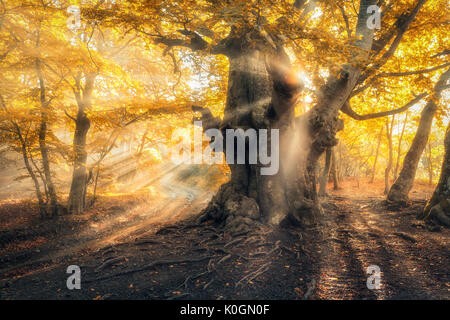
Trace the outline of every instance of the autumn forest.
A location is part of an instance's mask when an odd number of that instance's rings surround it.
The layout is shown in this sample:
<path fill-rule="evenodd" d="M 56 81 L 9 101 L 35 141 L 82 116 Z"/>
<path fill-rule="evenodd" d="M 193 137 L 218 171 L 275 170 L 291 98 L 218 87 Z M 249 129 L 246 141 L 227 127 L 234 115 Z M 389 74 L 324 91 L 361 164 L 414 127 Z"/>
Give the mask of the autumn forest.
<path fill-rule="evenodd" d="M 416 299 L 449 300 L 450 278 L 450 113 L 449 6 L 446 0 L 179 0 L 0 0 L 0 299 L 86 299 L 205 300 Z"/>

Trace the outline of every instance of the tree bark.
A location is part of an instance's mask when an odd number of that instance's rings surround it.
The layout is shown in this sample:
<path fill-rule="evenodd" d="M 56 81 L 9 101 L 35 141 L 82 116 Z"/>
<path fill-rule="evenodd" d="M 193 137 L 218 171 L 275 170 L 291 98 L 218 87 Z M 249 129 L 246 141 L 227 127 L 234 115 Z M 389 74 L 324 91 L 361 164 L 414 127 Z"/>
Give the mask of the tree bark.
<path fill-rule="evenodd" d="M 78 106 L 78 112 L 75 121 L 75 132 L 73 142 L 74 158 L 73 173 L 68 203 L 68 212 L 71 213 L 79 214 L 84 211 L 86 204 L 86 197 L 88 178 L 88 171 L 86 165 L 87 158 L 86 143 L 87 136 L 90 126 L 90 121 L 85 111 L 91 104 L 92 91 L 93 91 L 96 74 L 94 73 L 88 73 L 85 78 L 85 88 L 81 90 L 80 79 L 79 77 L 77 81 L 77 90 L 75 91 L 75 95 Z"/>
<path fill-rule="evenodd" d="M 26 137 L 23 136 L 22 131 L 16 121 L 10 120 L 10 122 L 13 128 L 13 131 L 19 141 L 22 155 L 25 166 L 32 180 L 34 185 L 39 207 L 40 217 L 43 218 L 47 215 L 46 205 L 41 191 L 39 182 L 35 173 L 34 173 L 32 165 L 31 166 L 30 161 L 31 155 L 29 159 L 28 152 L 28 147 Z M 4 110 L 4 111 L 8 112 L 7 106 L 5 101 L 2 95 L 0 93 L 0 105 Z M 45 179 L 42 179 L 44 184 L 45 187 Z"/>
<path fill-rule="evenodd" d="M 18 125 L 14 124 L 15 125 L 16 133 L 20 142 L 21 146 L 22 154 L 25 166 L 34 184 L 35 188 L 36 195 L 38 200 L 39 210 L 41 218 L 44 218 L 47 214 L 46 206 L 43 197 L 40 187 L 39 182 L 36 176 L 30 163 L 27 151 L 27 144 L 24 138 Z"/>
<path fill-rule="evenodd" d="M 374 181 L 375 176 L 376 172 L 376 167 L 378 159 L 380 144 L 381 146 L 381 140 L 383 129 L 383 125 L 380 130 L 380 132 L 378 138 L 378 142 L 375 156 L 374 163 L 373 165 L 371 178 L 369 183 L 373 183 Z"/>
<path fill-rule="evenodd" d="M 425 106 L 422 112 L 417 131 L 410 148 L 405 156 L 400 174 L 389 191 L 387 198 L 390 201 L 402 203 L 406 203 L 408 200 L 408 195 L 413 185 L 416 172 L 420 158 L 427 143 L 430 132 L 433 119 L 438 107 L 436 103 L 439 100 L 442 90 L 446 87 L 447 81 L 450 75 L 450 69 L 441 75 L 438 82 L 435 87 L 432 96 Z"/>
<path fill-rule="evenodd" d="M 264 47 L 264 40 L 258 32 L 250 29 L 245 31 L 246 36 L 239 34 L 232 35 L 229 46 L 230 50 L 228 56 L 230 63 L 227 98 L 224 117 L 217 127 L 225 134 L 225 129 L 268 129 L 268 146 L 271 145 L 270 129 L 279 129 L 281 142 L 287 136 L 289 126 L 294 116 L 292 106 L 295 102 L 297 93 L 300 89 L 300 85 L 290 73 L 288 57 L 280 47 L 271 50 L 270 55 L 258 49 L 253 49 L 249 41 L 258 43 Z M 281 177 L 283 171 L 282 167 L 276 175 L 261 175 L 260 170 L 262 166 L 258 164 L 249 164 L 246 160 L 246 164 L 229 164 L 231 171 L 231 180 L 222 186 L 203 213 L 203 219 L 213 219 L 218 222 L 224 223 L 231 233 L 243 232 L 254 226 L 255 220 L 263 220 L 277 223 L 286 216 L 289 209 Z M 209 127 L 215 127 L 212 120 L 206 118 L 206 112 L 202 120 L 212 125 L 202 126 L 205 130 Z M 274 61 L 283 65 L 281 68 L 274 69 Z M 280 141 L 280 154 L 283 154 L 284 146 Z M 268 150 L 273 155 L 275 150 Z M 240 48 L 249 48 L 244 50 Z"/>
<path fill-rule="evenodd" d="M 332 148 L 331 155 L 331 173 L 333 181 L 333 188 L 334 190 L 338 190 L 340 188 L 339 185 L 339 176 L 338 176 L 336 160 L 335 148 Z"/>
<path fill-rule="evenodd" d="M 39 137 L 39 143 L 42 160 L 43 169 L 46 181 L 49 197 L 50 198 L 49 211 L 51 216 L 56 216 L 58 213 L 58 204 L 56 192 L 51 173 L 50 168 L 50 164 L 49 159 L 47 142 L 48 120 L 48 115 L 49 109 L 48 107 L 49 101 L 46 101 L 46 96 L 44 80 L 43 78 L 40 60 L 36 58 L 36 71 L 38 76 L 40 91 L 41 113 L 41 121 L 38 135 Z"/>
<path fill-rule="evenodd" d="M 450 227 L 450 122 L 447 128 L 444 142 L 445 152 L 441 170 L 440 179 L 432 196 L 425 207 L 423 212 L 419 214 L 418 218 L 432 220 L 448 227 Z"/>
<path fill-rule="evenodd" d="M 428 153 L 428 157 L 427 161 L 428 163 L 428 167 L 429 183 L 430 187 L 433 183 L 433 172 L 432 155 L 432 150 L 430 141 L 429 140 L 427 145 Z"/>
<path fill-rule="evenodd" d="M 261 165 L 243 164 L 230 164 L 231 180 L 221 187 L 202 214 L 201 220 L 212 219 L 224 225 L 228 232 L 235 234 L 249 231 L 258 219 L 275 225 L 282 224 L 307 225 L 315 222 L 321 211 L 316 188 L 316 172 L 317 161 L 323 152 L 337 144 L 336 133 L 343 128 L 343 122 L 338 118 L 340 110 L 349 97 L 358 80 L 360 73 L 360 67 L 351 63 L 344 66 L 338 76 L 332 78 L 320 89 L 318 104 L 308 112 L 297 118 L 294 117 L 294 107 L 301 85 L 296 75 L 292 73 L 288 56 L 284 51 L 281 40 L 274 36 L 268 41 L 271 36 L 263 35 L 255 28 L 234 30 L 227 40 L 227 54 L 230 63 L 227 98 L 224 119 L 215 119 L 206 111 L 202 112 L 204 123 L 218 123 L 221 129 L 279 129 L 279 152 L 281 160 L 279 173 L 272 175 L 260 175 Z M 377 2 L 372 0 L 362 0 L 358 19 L 355 55 L 365 58 L 372 45 L 373 31 L 367 28 L 367 7 Z M 268 138 L 269 147 L 272 137 Z"/>
<path fill-rule="evenodd" d="M 384 194 L 387 194 L 389 190 L 389 179 L 392 168 L 393 156 L 393 150 L 392 135 L 394 122 L 394 118 L 395 116 L 392 117 L 391 125 L 389 127 L 389 122 L 387 118 L 386 123 L 386 132 L 388 143 L 388 162 L 387 166 L 385 170 L 385 185 Z"/>
<path fill-rule="evenodd" d="M 319 196 L 325 196 L 326 194 L 326 187 L 329 181 L 331 166 L 332 149 L 328 148 L 326 151 L 325 156 L 325 163 L 324 167 L 319 183 Z"/>
<path fill-rule="evenodd" d="M 398 144 L 397 157 L 396 162 L 396 166 L 394 172 L 394 180 L 397 179 L 400 160 L 401 154 L 401 148 L 404 132 L 405 130 L 408 117 L 408 112 L 406 112 L 404 121 L 401 133 Z"/>

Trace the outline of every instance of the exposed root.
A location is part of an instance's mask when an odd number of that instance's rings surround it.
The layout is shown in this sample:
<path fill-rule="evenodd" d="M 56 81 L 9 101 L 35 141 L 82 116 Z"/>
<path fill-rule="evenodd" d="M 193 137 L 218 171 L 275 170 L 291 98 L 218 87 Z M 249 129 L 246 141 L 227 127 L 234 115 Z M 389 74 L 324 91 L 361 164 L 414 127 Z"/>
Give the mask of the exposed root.
<path fill-rule="evenodd" d="M 272 262 L 268 262 L 255 271 L 245 276 L 235 284 L 235 287 L 242 286 L 244 285 L 244 281 L 246 283 L 248 283 L 254 279 L 268 270 L 271 263 Z"/>
<path fill-rule="evenodd" d="M 143 267 L 119 272 L 101 277 L 98 278 L 85 280 L 84 283 L 88 283 L 100 281 L 116 277 L 130 274 L 147 270 L 152 268 L 158 265 L 170 264 L 174 264 L 190 262 L 199 262 L 211 258 L 211 256 L 204 256 L 202 257 L 185 257 L 174 259 L 161 260 L 155 261 L 150 264 Z"/>
<path fill-rule="evenodd" d="M 234 245 L 238 243 L 243 241 L 246 238 L 244 237 L 240 237 L 238 238 L 237 238 L 233 240 L 230 241 L 224 245 L 224 249 L 225 248 L 229 246 Z"/>
<path fill-rule="evenodd" d="M 103 264 L 98 267 L 95 271 L 97 272 L 102 271 L 107 268 L 121 262 L 126 261 L 126 257 L 122 256 L 114 258 L 109 258 L 105 260 Z"/>
<path fill-rule="evenodd" d="M 413 243 L 414 243 L 418 241 L 413 237 L 408 235 L 408 234 L 401 232 L 395 232 L 394 235 L 396 235 L 405 240 L 409 241 Z"/>
<path fill-rule="evenodd" d="M 172 297 L 167 298 L 167 300 L 175 300 L 180 299 L 182 298 L 190 295 L 190 293 L 181 293 L 183 294 L 176 295 L 170 296 Z"/>
<path fill-rule="evenodd" d="M 143 238 L 143 239 L 136 240 L 135 243 L 137 245 L 144 245 L 153 244 L 151 245 L 156 244 L 160 244 L 160 242 L 153 239 L 147 239 Z"/>
<path fill-rule="evenodd" d="M 248 283 L 262 274 L 268 270 L 270 266 L 271 262 L 269 260 L 269 262 L 263 265 L 255 271 L 245 276 L 235 284 L 235 287 L 237 287 Z M 280 249 L 280 240 L 277 240 L 275 244 L 274 248 L 267 252 L 259 253 L 257 253 L 259 257 L 260 255 L 269 256 L 275 252 Z"/>

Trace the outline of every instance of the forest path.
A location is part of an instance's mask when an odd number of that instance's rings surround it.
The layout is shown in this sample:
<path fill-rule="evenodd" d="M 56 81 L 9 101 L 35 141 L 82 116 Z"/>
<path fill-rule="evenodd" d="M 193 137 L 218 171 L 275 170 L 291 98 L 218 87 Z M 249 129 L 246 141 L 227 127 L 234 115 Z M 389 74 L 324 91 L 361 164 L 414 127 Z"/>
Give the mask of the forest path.
<path fill-rule="evenodd" d="M 385 206 L 381 197 L 358 198 L 358 196 L 347 195 L 343 196 L 332 196 L 329 202 L 325 204 L 326 208 L 322 227 L 320 228 L 321 236 L 318 244 L 319 262 L 316 272 L 317 286 L 314 298 L 323 299 L 434 299 L 449 298 L 449 276 L 447 270 L 450 260 L 449 243 L 449 233 L 447 229 L 437 233 L 428 231 L 422 223 L 414 220 L 415 210 L 410 210 L 391 211 Z M 366 273 L 368 266 L 376 266 L 380 268 L 381 288 L 373 290 L 367 289 L 367 280 L 370 275 Z M 418 210 L 423 205 L 417 204 Z"/>
<path fill-rule="evenodd" d="M 424 205 L 424 200 L 415 199 L 410 207 L 392 211 L 384 204 L 383 197 L 367 195 L 367 190 L 354 192 L 347 188 L 331 194 L 323 203 L 325 211 L 320 223 L 314 227 L 301 230 L 264 227 L 249 234 L 233 238 L 212 224 L 193 225 L 178 221 L 200 212 L 212 193 L 181 182 L 173 176 L 165 175 L 165 179 L 158 179 L 158 188 L 163 188 L 166 196 L 153 204 L 117 212 L 106 216 L 108 224 L 103 226 L 101 221 L 90 221 L 81 229 L 50 239 L 40 247 L 40 253 L 24 249 L 22 259 L 28 265 L 20 267 L 14 259 L 7 262 L 11 272 L 0 272 L 0 299 L 252 299 L 449 299 L 449 245 L 450 233 L 448 229 L 432 232 L 421 222 L 414 218 Z M 82 272 L 82 290 L 66 290 L 66 267 L 73 264 L 80 265 Z M 366 268 L 371 265 L 379 266 L 381 273 L 381 289 L 368 290 Z M 82 236 L 83 229 L 94 237 L 78 244 L 87 250 L 74 250 L 66 240 L 72 235 Z M 48 255 L 50 250 L 64 254 L 56 259 L 47 259 L 38 264 L 30 265 L 36 258 Z M 109 205 L 103 208 L 111 212 L 117 209 Z M 98 229 L 93 229 L 92 223 L 98 224 Z M 118 223 L 125 218 L 129 219 L 122 224 Z"/>
<path fill-rule="evenodd" d="M 153 233 L 166 224 L 170 224 L 199 212 L 207 203 L 212 196 L 212 192 L 187 185 L 177 179 L 177 175 L 187 168 L 180 166 L 173 166 L 152 179 L 148 179 L 145 187 L 151 185 L 167 196 L 148 202 L 142 202 L 129 206 L 111 206 L 112 215 L 100 218 L 94 217 L 83 225 L 76 221 L 72 221 L 76 216 L 64 216 L 59 219 L 52 230 L 38 226 L 36 230 L 30 230 L 26 225 L 16 230 L 0 230 L 0 239 L 8 239 L 8 246 L 12 248 L 21 246 L 22 241 L 33 241 L 37 238 L 48 237 L 57 239 L 47 240 L 37 247 L 27 248 L 14 252 L 10 252 L 5 248 L 0 247 L 0 276 L 7 279 L 12 275 L 17 273 L 23 276 L 55 267 L 62 261 L 71 256 L 100 250 L 105 247 L 128 241 L 134 241 L 135 238 L 149 233 Z M 71 230 L 71 225 L 76 228 Z"/>

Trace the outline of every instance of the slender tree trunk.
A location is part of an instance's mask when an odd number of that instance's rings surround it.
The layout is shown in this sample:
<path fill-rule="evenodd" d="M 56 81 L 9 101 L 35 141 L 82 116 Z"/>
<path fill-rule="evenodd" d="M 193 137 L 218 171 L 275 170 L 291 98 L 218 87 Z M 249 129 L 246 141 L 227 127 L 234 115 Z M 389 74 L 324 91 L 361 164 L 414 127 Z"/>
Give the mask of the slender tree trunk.
<path fill-rule="evenodd" d="M 47 214 L 46 205 L 43 198 L 42 191 L 41 193 L 39 182 L 34 172 L 29 160 L 26 136 L 24 137 L 20 128 L 18 124 L 14 120 L 9 120 L 15 131 L 13 131 L 20 143 L 21 151 L 24 163 L 27 170 L 33 182 L 35 189 L 36 195 L 38 200 L 39 210 L 41 218 L 44 218 Z M 0 106 L 5 110 L 3 111 L 8 112 L 7 106 L 5 101 L 2 95 L 0 93 Z"/>
<path fill-rule="evenodd" d="M 401 149 L 402 141 L 408 117 L 408 112 L 406 112 L 404 121 L 400 137 L 399 138 L 397 154 L 396 164 L 394 172 L 394 180 L 396 180 L 398 176 L 398 172 L 401 154 Z"/>
<path fill-rule="evenodd" d="M 338 181 L 342 181 L 344 175 L 343 171 L 344 171 L 342 167 L 342 157 L 343 159 L 342 152 L 342 144 L 339 144 L 338 150 L 339 152 L 338 172 Z"/>
<path fill-rule="evenodd" d="M 87 136 L 90 126 L 90 121 L 85 111 L 91 104 L 91 97 L 96 76 L 93 72 L 86 75 L 85 84 L 85 88 L 75 93 L 78 106 L 78 112 L 75 121 L 75 131 L 73 143 L 74 153 L 74 166 L 68 204 L 68 212 L 78 214 L 84 211 L 86 204 L 86 197 L 88 178 L 88 171 L 86 165 L 87 158 L 86 143 Z M 77 83 L 81 82 L 79 78 L 77 82 Z"/>
<path fill-rule="evenodd" d="M 370 179 L 369 183 L 373 183 L 374 181 L 375 176 L 376 172 L 376 167 L 378 159 L 379 154 L 379 150 L 381 143 L 382 134 L 384 126 L 382 126 L 379 133 L 378 138 L 378 140 L 376 152 L 373 166 L 372 171 L 371 179 Z"/>
<path fill-rule="evenodd" d="M 40 178 L 43 185 L 45 195 L 46 199 L 46 202 L 48 202 L 50 198 L 49 195 L 46 180 L 42 170 L 40 170 L 37 164 L 34 160 L 32 153 L 32 152 L 29 147 L 28 150 L 28 156 L 31 163 L 34 167 L 35 169 L 38 173 Z"/>
<path fill-rule="evenodd" d="M 434 92 L 425 106 L 422 112 L 417 131 L 410 148 L 407 153 L 404 159 L 402 168 L 399 176 L 391 187 L 387 197 L 391 201 L 404 203 L 408 201 L 408 195 L 413 185 L 416 172 L 420 158 L 427 143 L 430 132 L 433 119 L 438 107 L 435 102 L 439 100 L 441 92 L 445 87 L 450 74 L 450 69 L 442 74 L 434 89 Z"/>
<path fill-rule="evenodd" d="M 42 160 L 43 169 L 47 185 L 49 197 L 50 197 L 49 211 L 52 216 L 56 216 L 58 212 L 58 204 L 56 192 L 50 168 L 50 164 L 48 150 L 47 142 L 48 120 L 48 114 L 49 110 L 48 106 L 49 102 L 46 101 L 46 97 L 44 81 L 41 68 L 40 60 L 36 58 L 36 70 L 38 75 L 40 90 L 41 112 L 41 121 L 39 131 L 39 143 Z"/>
<path fill-rule="evenodd" d="M 38 200 L 39 209 L 41 218 L 44 218 L 47 214 L 45 202 L 44 203 L 42 192 L 41 193 L 39 182 L 34 172 L 29 160 L 27 152 L 27 147 L 26 142 L 21 133 L 21 131 L 17 124 L 16 126 L 15 124 L 16 133 L 20 142 L 21 146 L 22 154 L 25 166 L 34 184 L 35 188 L 36 195 Z"/>
<path fill-rule="evenodd" d="M 432 156 L 432 150 L 430 141 L 429 140 L 427 145 L 428 153 L 428 167 L 429 181 L 429 185 L 432 185 L 433 183 L 433 173 Z"/>
<path fill-rule="evenodd" d="M 386 121 L 386 132 L 388 143 L 388 162 L 387 166 L 385 170 L 385 185 L 384 194 L 387 194 L 389 190 L 389 179 L 392 168 L 393 156 L 393 150 L 392 135 L 395 116 L 392 117 L 391 125 L 389 127 L 389 122 L 387 118 Z"/>
<path fill-rule="evenodd" d="M 425 207 L 424 211 L 417 217 L 420 219 L 430 219 L 435 221 L 448 227 L 450 227 L 450 122 L 447 127 L 444 143 L 445 151 L 444 157 L 441 169 L 440 179 L 432 196 Z"/>
<path fill-rule="evenodd" d="M 339 179 L 337 171 L 336 156 L 335 152 L 335 148 L 332 148 L 331 155 L 331 173 L 333 181 L 333 186 L 334 190 L 338 190 L 339 188 Z"/>
<path fill-rule="evenodd" d="M 360 170 L 361 164 L 360 166 L 360 162 L 358 159 L 356 166 L 355 172 L 355 176 L 356 184 L 357 188 L 360 188 Z"/>
<path fill-rule="evenodd" d="M 329 148 L 326 150 L 325 157 L 325 163 L 323 171 L 319 181 L 319 195 L 321 196 L 325 196 L 326 194 L 326 187 L 329 181 L 329 177 L 331 168 L 331 162 L 332 150 L 333 149 Z"/>

